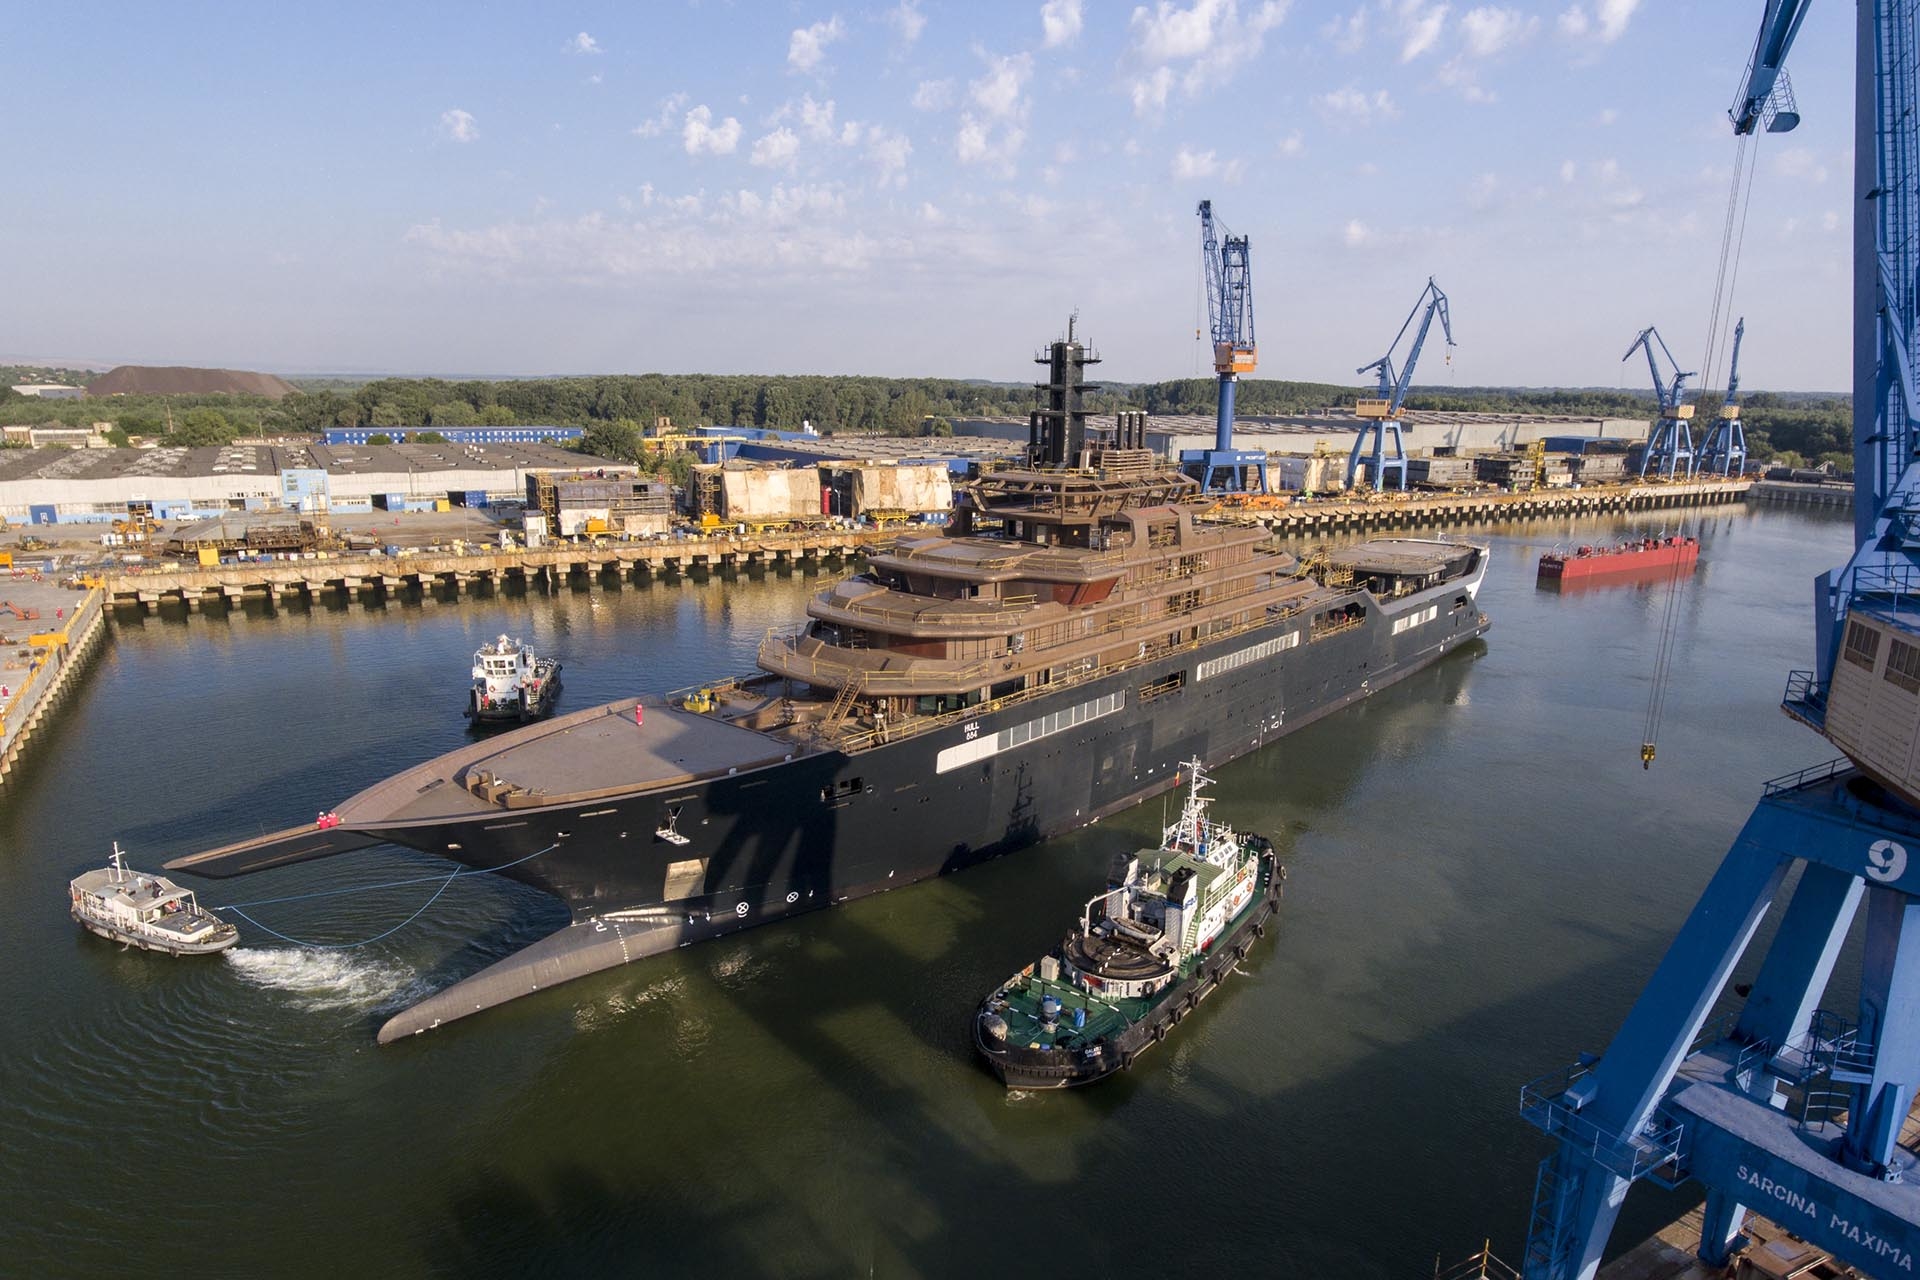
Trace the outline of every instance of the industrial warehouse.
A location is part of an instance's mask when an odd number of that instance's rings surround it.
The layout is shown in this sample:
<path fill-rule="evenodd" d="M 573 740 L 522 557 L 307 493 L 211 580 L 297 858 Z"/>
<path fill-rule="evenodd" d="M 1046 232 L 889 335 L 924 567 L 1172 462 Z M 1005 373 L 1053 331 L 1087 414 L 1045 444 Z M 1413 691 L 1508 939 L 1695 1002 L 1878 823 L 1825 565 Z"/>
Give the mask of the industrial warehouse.
<path fill-rule="evenodd" d="M 497 444 L 425 445 L 232 444 L 224 447 L 80 450 L 53 447 L 0 453 L 0 517 L 35 524 L 101 523 L 143 514 L 161 520 L 197 519 L 239 511 L 283 510 L 343 514 L 384 510 L 433 510 L 440 504 L 475 506 L 523 499 L 530 473 L 577 469 L 586 463 L 609 474 L 632 474 L 634 465 L 594 459 L 548 444 Z"/>

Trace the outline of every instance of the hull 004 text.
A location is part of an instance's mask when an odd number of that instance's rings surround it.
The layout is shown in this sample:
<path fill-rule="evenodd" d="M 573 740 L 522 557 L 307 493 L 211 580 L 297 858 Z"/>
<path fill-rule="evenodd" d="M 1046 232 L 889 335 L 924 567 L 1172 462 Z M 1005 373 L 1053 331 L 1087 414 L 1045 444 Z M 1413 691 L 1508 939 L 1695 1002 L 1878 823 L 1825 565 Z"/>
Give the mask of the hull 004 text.
<path fill-rule="evenodd" d="M 476 742 L 384 781 L 337 805 L 335 826 L 296 828 L 175 860 L 168 867 L 222 877 L 390 841 L 505 874 L 558 896 L 573 910 L 572 925 L 394 1016 L 379 1032 L 386 1042 L 564 980 L 707 938 L 954 870 L 1114 813 L 1171 785 L 1181 760 L 1222 764 L 1395 682 L 1480 635 L 1489 624 L 1475 603 L 1487 552 L 1471 543 L 1381 539 L 1304 563 L 1268 542 L 1262 530 L 1196 523 L 1197 486 L 1146 449 L 1144 415 L 1124 414 L 1109 428 L 1087 426 L 1081 371 L 1094 358 L 1073 338 L 1052 344 L 1025 464 L 986 473 L 959 492 L 947 527 L 869 551 L 866 570 L 817 594 L 804 624 L 762 640 L 756 673 L 669 697 L 622 700 Z"/>

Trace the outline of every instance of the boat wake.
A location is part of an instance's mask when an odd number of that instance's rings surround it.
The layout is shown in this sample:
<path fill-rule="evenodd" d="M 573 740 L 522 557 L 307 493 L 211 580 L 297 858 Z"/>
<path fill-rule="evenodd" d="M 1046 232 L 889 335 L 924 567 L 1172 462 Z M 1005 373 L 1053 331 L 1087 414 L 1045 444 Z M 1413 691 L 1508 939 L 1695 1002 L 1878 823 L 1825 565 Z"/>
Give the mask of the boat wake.
<path fill-rule="evenodd" d="M 258 987 L 287 993 L 300 1006 L 313 1010 L 372 1007 L 390 1003 L 419 984 L 419 975 L 408 966 L 338 952 L 308 948 L 264 948 L 237 947 L 224 955 L 244 980 Z"/>

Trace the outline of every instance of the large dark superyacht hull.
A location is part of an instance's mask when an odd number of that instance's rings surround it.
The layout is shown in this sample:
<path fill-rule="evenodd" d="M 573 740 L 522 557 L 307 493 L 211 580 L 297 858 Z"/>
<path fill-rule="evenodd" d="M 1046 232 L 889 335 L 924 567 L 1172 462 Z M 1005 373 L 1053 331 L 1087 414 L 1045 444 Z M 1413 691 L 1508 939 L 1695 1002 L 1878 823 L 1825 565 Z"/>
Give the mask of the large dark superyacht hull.
<path fill-rule="evenodd" d="M 663 786 L 599 788 L 564 803 L 480 806 L 459 816 L 395 822 L 352 821 L 357 806 L 379 791 L 381 803 L 478 768 L 484 752 L 539 735 L 569 734 L 568 758 L 584 760 L 595 719 L 632 728 L 633 704 L 618 704 L 509 734 L 422 765 L 340 806 L 348 827 L 293 832 L 167 864 L 210 876 L 238 874 L 387 840 L 500 873 L 563 899 L 575 923 L 398 1014 L 379 1031 L 384 1043 L 569 979 L 740 929 L 957 870 L 1129 807 L 1174 783 L 1181 760 L 1221 765 L 1418 671 L 1487 629 L 1474 598 L 1486 561 L 1480 551 L 1467 575 L 1382 603 L 1364 591 L 1351 597 L 1359 617 L 1327 633 L 1300 614 L 1174 651 L 964 720 L 855 752 L 795 750 L 766 762 Z M 648 733 L 667 733 L 666 721 L 696 713 L 652 702 L 644 708 Z"/>
<path fill-rule="evenodd" d="M 1328 636 L 1257 657 L 1246 657 L 1308 625 L 1303 621 L 1233 636 L 965 722 L 856 754 L 823 753 L 624 801 L 614 798 L 443 825 L 397 828 L 376 834 L 480 867 L 508 867 L 503 873 L 562 898 L 574 910 L 574 925 L 395 1016 L 379 1033 L 384 1042 L 590 972 L 744 928 L 950 872 L 1127 808 L 1173 784 L 1181 761 L 1196 758 L 1218 766 L 1424 668 L 1487 628 L 1473 598 L 1474 581 L 1456 582 L 1382 606 L 1366 596 L 1364 621 Z M 1392 623 L 1436 606 L 1435 617 L 1395 635 Z"/>

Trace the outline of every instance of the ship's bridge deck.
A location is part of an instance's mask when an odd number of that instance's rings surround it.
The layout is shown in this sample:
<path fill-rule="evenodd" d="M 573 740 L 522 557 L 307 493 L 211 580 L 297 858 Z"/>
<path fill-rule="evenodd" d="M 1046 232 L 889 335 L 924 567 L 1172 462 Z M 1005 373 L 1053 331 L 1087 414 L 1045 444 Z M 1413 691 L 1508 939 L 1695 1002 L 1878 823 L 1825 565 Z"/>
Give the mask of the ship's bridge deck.
<path fill-rule="evenodd" d="M 1065 583 L 1083 582 L 1117 576 L 1126 566 L 1129 548 L 1097 549 L 1029 543 L 981 536 L 969 537 L 947 536 L 901 541 L 888 550 L 869 552 L 868 562 L 877 569 L 889 569 L 983 582 L 1017 578 L 1034 578 Z"/>
<path fill-rule="evenodd" d="M 336 811 L 344 827 L 372 827 L 452 818 L 664 788 L 773 764 L 802 752 L 800 745 L 714 716 L 699 714 L 650 698 L 618 701 L 471 744 L 375 785 L 341 804 Z"/>
<path fill-rule="evenodd" d="M 894 634 L 917 637 L 967 638 L 1004 634 L 1010 626 L 1029 628 L 1065 617 L 1067 608 L 1053 601 L 1038 602 L 1030 597 L 1012 600 L 983 597 L 944 599 L 894 590 L 874 582 L 856 578 L 838 584 L 808 603 L 807 613 L 816 619 L 876 628 Z"/>

